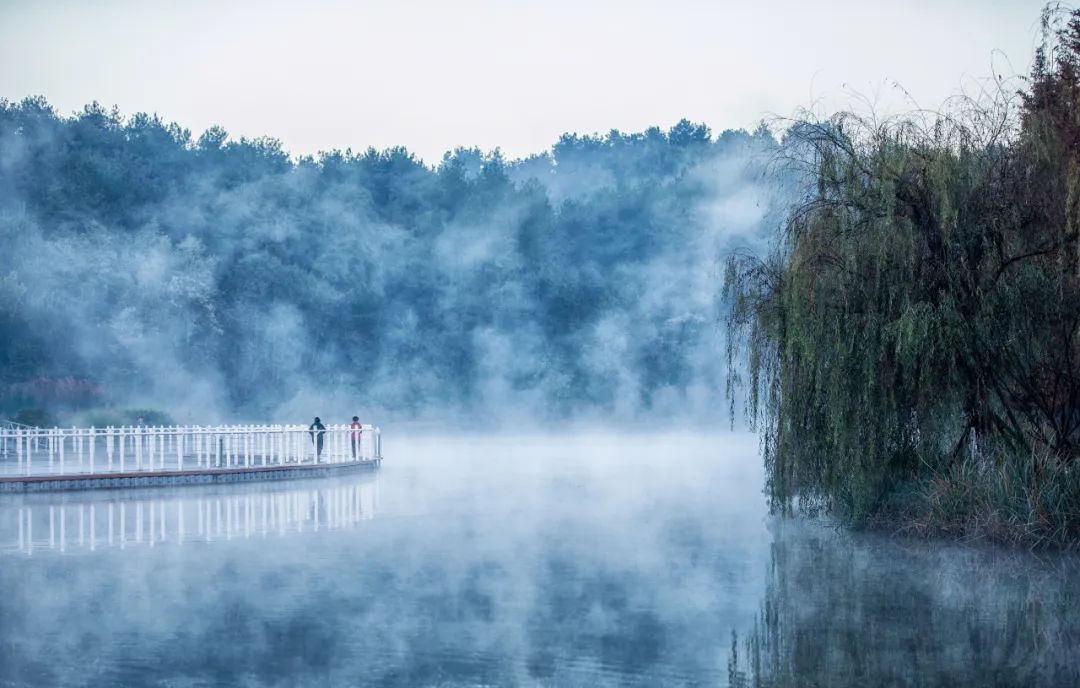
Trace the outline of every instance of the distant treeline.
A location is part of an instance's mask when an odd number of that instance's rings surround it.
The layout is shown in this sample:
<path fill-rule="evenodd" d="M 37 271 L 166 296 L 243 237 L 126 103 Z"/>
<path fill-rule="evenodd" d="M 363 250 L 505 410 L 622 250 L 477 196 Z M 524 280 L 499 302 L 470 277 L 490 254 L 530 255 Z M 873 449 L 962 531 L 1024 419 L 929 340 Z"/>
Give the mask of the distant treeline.
<path fill-rule="evenodd" d="M 775 181 L 763 179 L 763 163 L 778 145 L 768 132 L 727 131 L 715 138 L 705 126 L 682 121 L 668 131 L 563 137 L 548 152 L 515 162 L 470 148 L 453 151 L 435 166 L 425 165 L 403 148 L 291 158 L 273 138 L 233 140 L 218 127 L 196 136 L 153 115 L 124 116 L 95 104 L 61 117 L 42 97 L 0 105 L 0 415 L 36 405 L 58 410 L 140 403 L 170 411 L 177 419 L 328 413 L 327 407 L 413 415 L 444 412 L 478 418 L 511 414 L 619 416 L 706 414 L 723 407 L 718 268 L 725 250 L 757 240 L 774 204 Z"/>
<path fill-rule="evenodd" d="M 855 524 L 888 523 L 910 531 L 983 535 L 1033 544 L 1077 544 L 1080 532 L 1080 14 L 1045 13 L 1045 42 L 1021 91 L 998 80 L 979 98 L 958 100 L 939 113 L 880 121 L 844 112 L 825 122 L 799 122 L 790 131 L 788 153 L 808 170 L 810 183 L 804 201 L 790 214 L 774 252 L 766 256 L 738 253 L 729 262 L 727 281 L 730 311 L 732 374 L 748 359 L 749 412 L 764 432 L 770 494 L 776 508 L 826 509 Z"/>

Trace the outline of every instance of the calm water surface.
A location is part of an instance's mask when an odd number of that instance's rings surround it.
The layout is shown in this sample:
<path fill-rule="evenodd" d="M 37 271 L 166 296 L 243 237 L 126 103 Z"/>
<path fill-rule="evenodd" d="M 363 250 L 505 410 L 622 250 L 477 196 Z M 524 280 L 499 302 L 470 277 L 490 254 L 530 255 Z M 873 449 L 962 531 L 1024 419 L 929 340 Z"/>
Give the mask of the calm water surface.
<path fill-rule="evenodd" d="M 658 685 L 1078 685 L 1080 678 L 1080 567 L 1069 557 L 1038 558 L 986 550 L 847 535 L 826 528 L 774 522 L 766 516 L 756 441 L 739 435 L 594 435 L 573 437 L 395 438 L 380 474 L 279 484 L 0 497 L 0 685 L 563 686 Z"/>

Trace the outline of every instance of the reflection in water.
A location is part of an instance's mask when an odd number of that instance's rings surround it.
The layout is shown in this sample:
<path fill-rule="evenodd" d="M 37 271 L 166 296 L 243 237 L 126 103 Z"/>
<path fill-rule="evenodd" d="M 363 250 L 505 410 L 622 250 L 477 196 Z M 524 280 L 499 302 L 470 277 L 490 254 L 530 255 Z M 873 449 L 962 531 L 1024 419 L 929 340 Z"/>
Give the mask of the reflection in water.
<path fill-rule="evenodd" d="M 838 533 L 813 526 L 788 522 L 775 524 L 766 591 L 757 625 L 742 638 L 736 637 L 729 660 L 729 682 L 736 686 L 1080 686 L 1080 562 L 1074 557 L 1058 556 L 1040 559 L 1020 553 Z"/>
<path fill-rule="evenodd" d="M 373 484 L 357 476 L 327 481 L 330 486 L 358 485 L 363 514 L 375 503 L 377 517 L 349 527 L 321 527 L 342 502 L 322 497 L 318 532 L 311 516 L 284 537 L 262 536 L 259 506 L 247 522 L 244 496 L 259 502 L 260 494 L 233 492 L 237 485 L 213 495 L 211 541 L 191 542 L 201 497 L 204 529 L 207 495 L 184 497 L 184 546 L 160 546 L 160 507 L 154 507 L 155 545 L 149 546 L 149 506 L 142 507 L 142 543 L 135 547 L 136 507 L 126 503 L 127 543 L 106 548 L 107 505 L 94 496 L 97 550 L 77 550 L 77 503 L 65 502 L 67 553 L 54 549 L 40 557 L 39 543 L 47 542 L 49 503 L 33 503 L 33 554 L 18 553 L 17 516 L 2 511 L 12 546 L 0 562 L 0 685 L 308 685 L 319 686 L 590 685 L 681 685 L 724 682 L 731 625 L 751 624 L 759 595 L 765 529 L 759 483 L 754 441 L 628 436 L 595 438 L 495 438 L 400 440 Z M 279 513 L 307 513 L 299 496 L 316 485 L 295 483 L 281 500 Z M 166 543 L 177 542 L 176 502 L 165 501 Z M 245 538 L 245 521 L 260 531 Z M 168 489 L 169 500 L 189 492 Z M 234 537 L 226 536 L 231 511 Z"/>
<path fill-rule="evenodd" d="M 297 481 L 287 484 L 220 486 L 209 488 L 181 488 L 172 491 L 157 489 L 103 493 L 42 494 L 8 498 L 0 508 L 0 553 L 29 555 L 45 550 L 61 552 L 108 547 L 123 549 L 135 546 L 183 545 L 187 540 L 212 541 L 341 528 L 373 517 L 377 508 L 378 474 L 339 481 Z"/>
<path fill-rule="evenodd" d="M 1080 580 L 1075 566 L 951 547 L 850 536 L 770 523 L 761 492 L 761 467 L 754 438 L 623 435 L 613 436 L 401 439 L 379 474 L 295 483 L 0 498 L 0 686 L 105 685 L 292 686 L 690 686 L 735 684 L 769 686 L 1075 685 Z"/>

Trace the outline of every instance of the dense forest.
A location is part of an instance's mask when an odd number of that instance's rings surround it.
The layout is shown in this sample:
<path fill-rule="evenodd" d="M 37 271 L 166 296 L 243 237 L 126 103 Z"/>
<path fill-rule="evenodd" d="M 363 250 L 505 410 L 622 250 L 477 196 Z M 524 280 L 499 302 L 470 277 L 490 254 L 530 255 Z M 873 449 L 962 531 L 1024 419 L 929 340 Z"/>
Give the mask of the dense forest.
<path fill-rule="evenodd" d="M 848 113 L 792 126 L 784 154 L 808 173 L 806 193 L 785 222 L 772 254 L 738 252 L 729 259 L 726 283 L 730 305 L 730 358 L 734 383 L 746 383 L 751 417 L 763 433 L 770 496 L 778 510 L 828 511 L 855 525 L 892 524 L 908 531 L 994 537 L 1032 545 L 1075 545 L 1080 539 L 1080 70 L 1080 14 L 1049 9 L 1044 16 L 1045 43 L 1036 56 L 1032 75 L 1017 90 L 999 79 L 978 98 L 960 98 L 940 112 L 882 119 Z"/>
<path fill-rule="evenodd" d="M 272 419 L 378 413 L 384 418 L 576 418 L 709 417 L 724 408 L 718 280 L 725 251 L 758 241 L 779 206 L 776 179 L 765 179 L 765 163 L 779 145 L 766 130 L 712 133 L 705 126 L 682 121 L 668 131 L 561 137 L 549 151 L 517 161 L 472 149 L 455 150 L 431 167 L 401 148 L 291 157 L 274 138 L 234 139 L 218 127 L 197 135 L 151 114 L 129 116 L 93 104 L 69 116 L 60 115 L 41 97 L 21 101 L 0 104 L 0 415 L 48 420 L 125 407 L 156 408 L 179 420 Z"/>

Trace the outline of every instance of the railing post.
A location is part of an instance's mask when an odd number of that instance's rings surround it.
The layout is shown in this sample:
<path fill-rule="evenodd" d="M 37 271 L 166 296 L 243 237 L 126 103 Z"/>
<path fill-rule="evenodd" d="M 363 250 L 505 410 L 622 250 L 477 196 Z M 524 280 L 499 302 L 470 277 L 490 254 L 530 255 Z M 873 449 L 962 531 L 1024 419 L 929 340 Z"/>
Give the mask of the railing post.
<path fill-rule="evenodd" d="M 282 449 L 282 434 L 281 430 L 282 426 L 278 423 L 273 426 L 273 433 L 271 436 L 271 446 L 270 461 L 271 465 L 278 465 L 281 463 Z"/>
<path fill-rule="evenodd" d="M 111 426 L 106 426 L 106 445 L 107 463 L 108 471 L 112 472 L 113 468 L 114 442 L 113 434 L 115 429 Z"/>
<path fill-rule="evenodd" d="M 328 461 L 332 461 L 336 448 L 335 441 L 336 443 L 336 427 L 334 424 L 330 424 L 324 432 L 324 449 L 328 455 Z M 320 457 L 317 452 L 316 456 L 317 462 Z M 328 432 L 329 437 L 325 437 Z"/>

